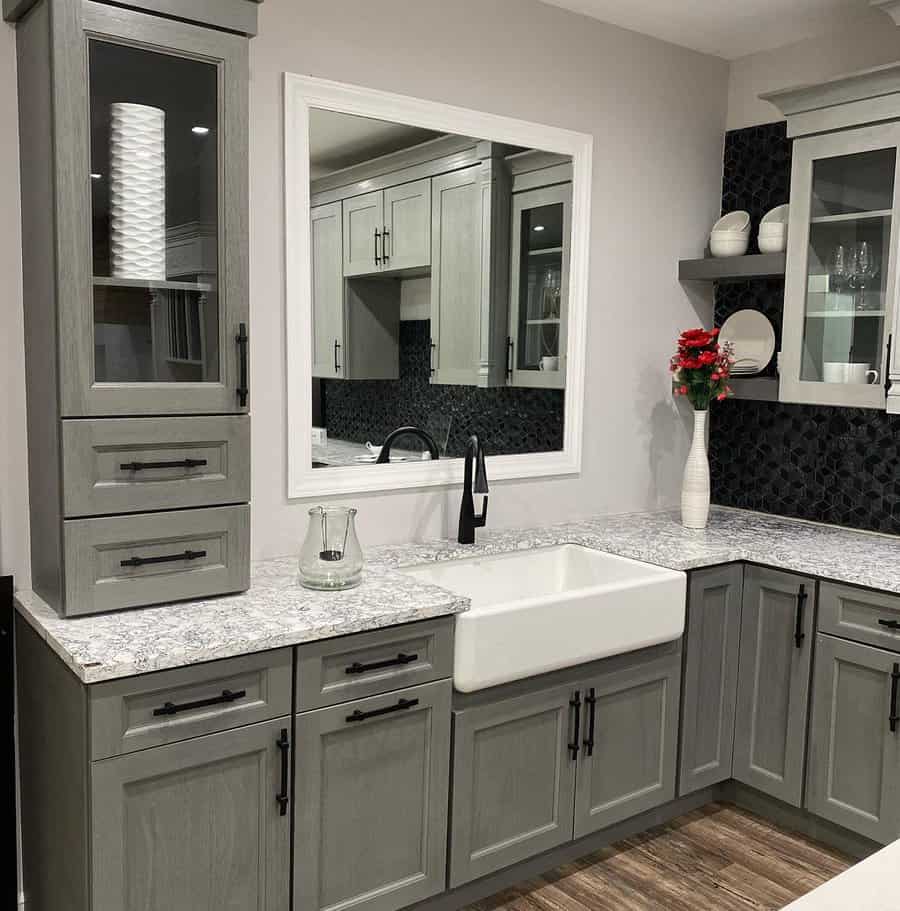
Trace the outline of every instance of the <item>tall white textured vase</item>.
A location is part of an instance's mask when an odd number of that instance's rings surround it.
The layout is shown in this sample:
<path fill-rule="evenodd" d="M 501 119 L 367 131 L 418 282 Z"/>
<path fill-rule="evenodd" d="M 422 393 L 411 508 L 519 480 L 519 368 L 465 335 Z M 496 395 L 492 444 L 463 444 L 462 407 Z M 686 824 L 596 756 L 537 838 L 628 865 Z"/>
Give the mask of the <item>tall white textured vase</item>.
<path fill-rule="evenodd" d="M 695 409 L 693 438 L 684 471 L 681 505 L 682 513 L 682 524 L 688 528 L 702 529 L 707 526 L 710 503 L 710 477 L 706 443 L 706 432 L 708 411 Z"/>
<path fill-rule="evenodd" d="M 112 275 L 119 278 L 166 280 L 165 147 L 165 111 L 155 107 L 131 103 L 113 103 L 110 110 L 110 259 Z"/>

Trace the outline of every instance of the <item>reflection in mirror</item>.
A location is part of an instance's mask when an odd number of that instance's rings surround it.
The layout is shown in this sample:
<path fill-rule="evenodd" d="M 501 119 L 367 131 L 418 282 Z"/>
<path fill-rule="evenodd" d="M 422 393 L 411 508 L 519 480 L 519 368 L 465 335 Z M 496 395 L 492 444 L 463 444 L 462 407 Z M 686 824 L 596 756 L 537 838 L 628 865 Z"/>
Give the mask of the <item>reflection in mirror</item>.
<path fill-rule="evenodd" d="M 566 156 L 312 108 L 309 126 L 312 313 L 312 467 L 377 464 L 383 442 L 401 426 L 418 430 L 391 440 L 389 463 L 434 458 L 461 458 L 470 433 L 479 433 L 490 455 L 555 452 L 563 450 L 573 162 Z"/>

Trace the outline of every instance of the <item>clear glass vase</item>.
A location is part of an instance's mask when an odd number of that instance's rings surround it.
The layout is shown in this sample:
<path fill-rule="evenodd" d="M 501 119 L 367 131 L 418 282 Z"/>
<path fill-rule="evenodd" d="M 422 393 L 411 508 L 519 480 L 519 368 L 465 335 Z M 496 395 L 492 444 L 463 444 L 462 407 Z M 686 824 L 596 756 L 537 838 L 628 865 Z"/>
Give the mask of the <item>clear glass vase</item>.
<path fill-rule="evenodd" d="M 319 590 L 341 590 L 351 588 L 359 584 L 362 578 L 363 555 L 355 530 L 356 508 L 318 506 L 309 510 L 309 525 L 299 558 L 299 573 L 301 584 L 309 588 Z"/>

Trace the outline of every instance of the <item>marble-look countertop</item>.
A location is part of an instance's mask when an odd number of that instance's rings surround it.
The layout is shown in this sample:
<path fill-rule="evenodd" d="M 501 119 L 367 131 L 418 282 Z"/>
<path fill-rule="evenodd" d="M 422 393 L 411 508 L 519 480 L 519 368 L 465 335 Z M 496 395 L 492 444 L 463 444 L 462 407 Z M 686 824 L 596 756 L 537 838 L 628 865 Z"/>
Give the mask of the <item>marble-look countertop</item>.
<path fill-rule="evenodd" d="M 360 461 L 360 457 L 371 455 L 365 444 L 329 437 L 326 446 L 314 444 L 312 454 L 313 461 L 325 463 L 325 467 L 341 467 L 374 464 L 373 462 Z M 422 459 L 422 452 L 392 447 L 391 456 L 391 461 L 418 461 Z"/>
<path fill-rule="evenodd" d="M 708 528 L 699 531 L 682 528 L 676 512 L 617 515 L 532 529 L 480 531 L 476 545 L 461 545 L 447 540 L 369 548 L 363 584 L 342 594 L 313 592 L 299 586 L 293 557 L 253 564 L 250 590 L 238 595 L 63 620 L 33 592 L 17 592 L 18 609 L 80 679 L 90 683 L 461 612 L 468 608 L 467 600 L 398 572 L 404 566 L 571 542 L 680 571 L 737 561 L 747 561 L 900 594 L 900 537 L 873 534 L 732 509 L 713 508 Z"/>

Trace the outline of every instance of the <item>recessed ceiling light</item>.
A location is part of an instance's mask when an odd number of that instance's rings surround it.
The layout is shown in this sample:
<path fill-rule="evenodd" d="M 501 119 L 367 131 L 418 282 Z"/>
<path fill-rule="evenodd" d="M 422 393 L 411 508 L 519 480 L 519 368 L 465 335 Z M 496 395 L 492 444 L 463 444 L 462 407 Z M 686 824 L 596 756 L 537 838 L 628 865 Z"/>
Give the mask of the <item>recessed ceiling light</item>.
<path fill-rule="evenodd" d="M 209 127 L 197 125 L 192 127 L 192 133 L 199 135 L 207 135 L 210 131 Z"/>
<path fill-rule="evenodd" d="M 545 230 L 545 227 L 542 225 L 537 225 L 533 227 L 533 231 L 539 232 Z"/>
<path fill-rule="evenodd" d="M 98 180 L 102 179 L 102 174 L 95 172 L 91 172 L 89 177 L 93 180 Z"/>

